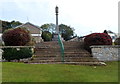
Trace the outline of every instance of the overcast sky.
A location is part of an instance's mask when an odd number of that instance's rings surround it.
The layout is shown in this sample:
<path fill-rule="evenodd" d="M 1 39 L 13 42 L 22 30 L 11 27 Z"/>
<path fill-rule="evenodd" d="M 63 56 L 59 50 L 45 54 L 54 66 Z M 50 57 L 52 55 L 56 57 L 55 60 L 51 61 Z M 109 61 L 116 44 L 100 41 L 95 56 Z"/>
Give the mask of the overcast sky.
<path fill-rule="evenodd" d="M 75 33 L 79 36 L 83 36 L 91 33 L 98 32 L 103 32 L 106 28 L 106 30 L 110 30 L 117 33 L 118 31 L 118 1 L 120 0 L 0 0 L 0 18 L 1 20 L 10 21 L 14 20 L 19 21 L 23 23 L 30 22 L 36 25 L 41 26 L 42 24 L 51 23 L 55 23 L 55 6 L 57 5 L 59 8 L 59 24 L 63 23 L 72 27 L 75 29 Z"/>

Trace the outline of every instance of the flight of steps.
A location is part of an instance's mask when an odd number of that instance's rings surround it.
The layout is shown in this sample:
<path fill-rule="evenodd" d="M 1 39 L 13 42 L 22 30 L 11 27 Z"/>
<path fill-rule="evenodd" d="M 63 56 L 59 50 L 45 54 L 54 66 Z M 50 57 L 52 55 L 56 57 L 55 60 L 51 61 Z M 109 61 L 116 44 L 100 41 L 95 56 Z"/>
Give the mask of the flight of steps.
<path fill-rule="evenodd" d="M 91 65 L 101 65 L 99 61 L 97 59 L 93 58 L 91 54 L 83 48 L 83 43 L 79 42 L 63 42 L 65 51 L 64 52 L 64 63 L 67 64 L 76 64 L 80 65 L 78 64 Z M 63 63 L 62 60 L 61 54 L 60 47 L 57 41 L 52 41 L 54 42 L 45 42 L 37 44 L 36 45 L 35 50 L 35 54 L 32 60 L 29 60 L 28 63 L 38 64 L 39 63 L 46 64 L 50 63 L 49 64 L 51 63 L 52 64 L 56 63 L 54 64 L 59 63 Z"/>

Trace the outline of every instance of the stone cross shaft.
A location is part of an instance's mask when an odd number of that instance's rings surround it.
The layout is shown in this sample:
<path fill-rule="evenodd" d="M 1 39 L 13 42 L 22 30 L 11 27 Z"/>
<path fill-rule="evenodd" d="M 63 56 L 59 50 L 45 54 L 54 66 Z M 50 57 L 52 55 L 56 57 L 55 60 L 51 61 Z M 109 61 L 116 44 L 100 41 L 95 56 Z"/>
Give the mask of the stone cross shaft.
<path fill-rule="evenodd" d="M 56 17 L 56 29 L 55 29 L 57 34 L 59 34 L 59 30 L 58 21 L 58 7 L 57 5 L 55 9 Z"/>

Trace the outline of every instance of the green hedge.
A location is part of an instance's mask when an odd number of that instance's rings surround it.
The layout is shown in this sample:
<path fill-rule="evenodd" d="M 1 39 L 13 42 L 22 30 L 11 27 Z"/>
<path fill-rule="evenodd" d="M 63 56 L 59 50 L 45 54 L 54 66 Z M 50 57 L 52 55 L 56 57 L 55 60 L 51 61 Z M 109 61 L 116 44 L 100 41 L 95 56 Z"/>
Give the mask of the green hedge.
<path fill-rule="evenodd" d="M 11 60 L 15 60 L 15 59 L 19 61 L 20 59 L 32 57 L 33 54 L 31 48 L 4 48 L 3 51 L 4 51 L 2 57 L 4 59 L 10 62 Z"/>

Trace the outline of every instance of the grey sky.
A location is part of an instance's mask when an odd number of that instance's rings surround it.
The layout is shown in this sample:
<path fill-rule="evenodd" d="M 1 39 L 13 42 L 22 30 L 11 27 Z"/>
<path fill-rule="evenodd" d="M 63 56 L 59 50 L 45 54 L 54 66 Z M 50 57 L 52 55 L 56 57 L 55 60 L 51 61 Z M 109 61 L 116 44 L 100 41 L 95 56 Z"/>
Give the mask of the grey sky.
<path fill-rule="evenodd" d="M 59 7 L 59 24 L 63 23 L 72 27 L 74 27 L 75 31 L 75 33 L 81 36 L 88 34 L 92 32 L 103 32 L 105 29 L 110 30 L 117 33 L 118 31 L 118 1 L 120 0 L 0 0 L 0 9 L 1 7 L 0 14 L 0 19 L 3 20 L 10 21 L 14 20 L 19 21 L 24 23 L 29 21 L 30 22 L 36 25 L 41 26 L 42 24 L 49 23 L 55 23 L 55 6 L 58 5 Z"/>

